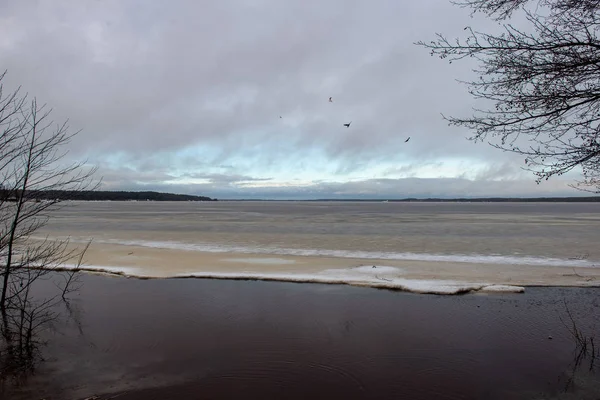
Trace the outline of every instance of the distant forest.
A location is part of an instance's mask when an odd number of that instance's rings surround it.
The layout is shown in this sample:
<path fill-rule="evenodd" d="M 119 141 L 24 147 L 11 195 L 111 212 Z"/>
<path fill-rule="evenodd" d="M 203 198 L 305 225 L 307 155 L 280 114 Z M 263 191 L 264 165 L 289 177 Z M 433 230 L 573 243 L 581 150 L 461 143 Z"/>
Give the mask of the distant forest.
<path fill-rule="evenodd" d="M 527 198 L 503 198 L 499 197 L 481 198 L 427 198 L 423 199 L 415 198 L 393 199 L 326 199 L 328 198 L 309 200 L 281 200 L 259 199 L 250 199 L 228 200 L 226 201 L 288 201 L 295 202 L 299 201 L 316 202 L 600 202 L 600 196 L 589 196 L 585 197 L 549 197 Z"/>
<path fill-rule="evenodd" d="M 317 201 L 366 201 L 375 201 L 380 202 L 384 201 L 389 202 L 600 202 L 600 196 L 589 196 L 585 197 L 548 197 L 526 198 L 507 198 L 501 197 L 479 198 L 430 198 L 420 199 L 416 198 L 394 199 L 380 199 L 376 200 L 354 199 L 322 199 Z"/>
<path fill-rule="evenodd" d="M 34 198 L 38 200 L 48 200 L 52 199 L 67 200 L 92 201 L 217 201 L 217 199 L 213 199 L 209 197 L 201 196 L 157 192 L 151 191 L 62 191 L 40 191 L 27 194 L 29 198 Z M 9 199 L 15 195 L 7 196 Z"/>

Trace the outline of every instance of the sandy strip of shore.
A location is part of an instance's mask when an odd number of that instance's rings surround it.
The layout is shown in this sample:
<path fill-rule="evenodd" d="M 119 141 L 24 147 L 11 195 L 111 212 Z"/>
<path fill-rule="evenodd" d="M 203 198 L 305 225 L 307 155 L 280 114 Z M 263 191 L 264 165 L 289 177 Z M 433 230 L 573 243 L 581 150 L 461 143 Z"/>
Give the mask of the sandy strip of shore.
<path fill-rule="evenodd" d="M 202 277 L 262 279 L 324 282 L 361 284 L 385 287 L 392 281 L 402 283 L 419 282 L 418 288 L 431 282 L 440 286 L 444 282 L 459 289 L 464 285 L 467 290 L 470 284 L 475 289 L 495 285 L 491 290 L 504 290 L 499 285 L 512 287 L 529 286 L 600 286 L 600 268 L 582 268 L 547 266 L 486 264 L 393 260 L 372 260 L 302 256 L 275 256 L 228 253 L 213 253 L 172 249 L 160 249 L 137 246 L 95 243 L 91 246 L 85 256 L 83 266 L 87 268 L 121 272 L 126 275 L 154 278 L 183 277 Z M 410 285 L 405 287 L 399 284 L 397 288 L 411 290 Z"/>

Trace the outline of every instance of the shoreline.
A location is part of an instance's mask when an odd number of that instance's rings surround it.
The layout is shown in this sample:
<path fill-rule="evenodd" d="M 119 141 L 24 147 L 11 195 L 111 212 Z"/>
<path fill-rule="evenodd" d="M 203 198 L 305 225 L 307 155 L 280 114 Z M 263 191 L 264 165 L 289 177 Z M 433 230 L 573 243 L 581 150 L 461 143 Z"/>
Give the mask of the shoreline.
<path fill-rule="evenodd" d="M 55 268 L 54 271 L 70 271 L 77 270 L 85 273 L 105 275 L 126 278 L 144 280 L 204 279 L 243 281 L 258 281 L 305 284 L 346 285 L 420 294 L 453 295 L 460 295 L 470 293 L 521 293 L 525 292 L 525 287 L 512 285 L 476 283 L 440 280 L 434 281 L 412 280 L 385 282 L 364 281 L 348 279 L 341 279 L 337 280 L 299 274 L 290 274 L 286 276 L 270 275 L 261 275 L 248 273 L 228 274 L 215 272 L 199 273 L 194 273 L 187 275 L 170 276 L 162 277 L 129 274 L 124 271 L 119 271 L 117 267 L 100 267 L 96 268 L 88 267 L 80 268 Z M 596 286 L 530 286 L 528 287 L 592 287 Z"/>
<path fill-rule="evenodd" d="M 171 276 L 161 277 L 129 274 L 116 270 L 119 267 L 111 267 L 116 269 L 114 270 L 88 267 L 83 267 L 77 268 L 73 267 L 63 267 L 53 268 L 52 271 L 61 272 L 69 272 L 75 270 L 86 274 L 129 279 L 142 280 L 166 280 L 189 279 L 208 280 L 274 282 L 285 283 L 328 285 L 343 285 L 386 290 L 417 294 L 442 294 L 456 295 L 481 293 L 490 294 L 495 293 L 499 294 L 504 293 L 524 293 L 527 288 L 544 289 L 544 288 L 553 289 L 593 289 L 600 288 L 600 282 L 592 284 L 586 285 L 554 284 L 531 284 L 518 286 L 495 284 L 479 284 L 489 290 L 467 290 L 455 293 L 443 293 L 423 292 L 408 290 L 398 287 L 380 285 L 380 286 L 368 284 L 340 282 L 333 282 L 314 280 L 288 279 L 275 277 L 271 277 L 235 275 L 221 275 L 218 273 L 194 274 L 179 276 Z M 507 287 L 505 291 L 502 290 L 495 287 Z M 512 288 L 517 289 L 514 291 L 507 289 Z"/>
<path fill-rule="evenodd" d="M 581 253 L 573 256 L 565 252 L 549 252 L 546 257 L 539 247 L 530 253 L 503 251 L 499 248 L 482 248 L 480 244 L 470 252 L 464 242 L 457 253 L 450 251 L 444 246 L 404 246 L 398 249 L 389 238 L 380 238 L 377 246 L 373 245 L 373 238 L 359 237 L 346 238 L 340 247 L 338 238 L 332 242 L 310 241 L 304 236 L 293 235 L 282 241 L 268 235 L 255 240 L 249 233 L 228 235 L 219 234 L 212 239 L 206 234 L 167 231 L 161 239 L 154 233 L 148 234 L 137 230 L 125 233 L 106 231 L 93 240 L 84 257 L 81 270 L 143 279 L 160 278 L 193 278 L 251 280 L 352 285 L 420 293 L 445 294 L 457 294 L 483 291 L 523 292 L 526 287 L 600 287 L 600 263 L 596 254 Z M 47 237 L 32 237 L 31 240 L 68 240 L 70 250 L 81 249 L 90 239 L 90 231 L 79 231 L 73 236 L 64 236 L 56 231 L 49 231 Z M 66 265 L 67 269 L 73 269 L 74 265 Z"/>
<path fill-rule="evenodd" d="M 143 279 L 210 279 L 255 280 L 306 283 L 341 284 L 428 294 L 461 294 L 469 292 L 523 292 L 526 287 L 600 287 L 600 268 L 587 267 L 504 264 L 480 264 L 469 262 L 453 262 L 347 258 L 270 254 L 258 254 L 219 252 L 208 252 L 114 244 L 100 243 L 91 246 L 85 256 L 83 265 L 78 269 L 90 273 L 104 273 L 119 276 Z M 76 264 L 63 266 L 65 270 L 74 269 Z"/>

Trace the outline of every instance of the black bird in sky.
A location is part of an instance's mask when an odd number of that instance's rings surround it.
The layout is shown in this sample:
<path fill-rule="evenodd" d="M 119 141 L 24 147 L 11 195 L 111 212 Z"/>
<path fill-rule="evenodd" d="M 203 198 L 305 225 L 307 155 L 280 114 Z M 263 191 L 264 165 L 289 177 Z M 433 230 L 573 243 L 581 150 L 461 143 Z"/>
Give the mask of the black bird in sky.
<path fill-rule="evenodd" d="M 329 102 L 333 102 L 332 99 L 332 97 L 329 97 Z"/>
<path fill-rule="evenodd" d="M 407 142 L 411 139 L 410 138 L 409 136 L 404 142 L 406 143 Z"/>
<path fill-rule="evenodd" d="M 352 121 L 348 123 L 345 123 L 342 125 L 346 127 L 349 128 Z"/>

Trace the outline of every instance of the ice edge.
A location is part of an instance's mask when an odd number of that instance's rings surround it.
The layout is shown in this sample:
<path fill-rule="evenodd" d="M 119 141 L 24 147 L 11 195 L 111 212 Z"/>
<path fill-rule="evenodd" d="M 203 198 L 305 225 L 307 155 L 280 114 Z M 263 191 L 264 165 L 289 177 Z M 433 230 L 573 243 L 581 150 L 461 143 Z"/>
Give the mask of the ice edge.
<path fill-rule="evenodd" d="M 525 292 L 525 287 L 519 286 L 478 282 L 466 282 L 450 280 L 431 280 L 409 279 L 393 277 L 391 275 L 402 271 L 395 267 L 378 266 L 374 268 L 370 266 L 345 269 L 332 269 L 313 274 L 284 273 L 224 272 L 203 272 L 183 273 L 166 276 L 143 275 L 141 268 L 127 267 L 101 266 L 87 266 L 78 268 L 73 265 L 66 265 L 56 270 L 71 270 L 76 269 L 88 273 L 96 273 L 120 276 L 129 278 L 148 279 L 168 279 L 181 278 L 243 280 L 257 280 L 302 283 L 341 284 L 402 291 L 424 294 L 453 295 L 476 292 L 515 293 L 521 293 Z"/>

